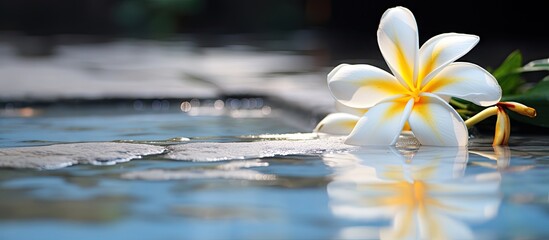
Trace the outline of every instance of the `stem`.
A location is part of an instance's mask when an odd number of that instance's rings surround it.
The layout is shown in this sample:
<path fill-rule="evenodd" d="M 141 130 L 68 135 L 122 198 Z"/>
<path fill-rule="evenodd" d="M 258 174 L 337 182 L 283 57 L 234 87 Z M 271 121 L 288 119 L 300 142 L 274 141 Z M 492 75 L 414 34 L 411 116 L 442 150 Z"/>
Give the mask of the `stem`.
<path fill-rule="evenodd" d="M 465 121 L 467 128 L 471 128 L 473 126 L 489 117 L 497 114 L 498 108 L 497 106 L 493 106 L 488 108 L 487 108 L 470 118 Z"/>

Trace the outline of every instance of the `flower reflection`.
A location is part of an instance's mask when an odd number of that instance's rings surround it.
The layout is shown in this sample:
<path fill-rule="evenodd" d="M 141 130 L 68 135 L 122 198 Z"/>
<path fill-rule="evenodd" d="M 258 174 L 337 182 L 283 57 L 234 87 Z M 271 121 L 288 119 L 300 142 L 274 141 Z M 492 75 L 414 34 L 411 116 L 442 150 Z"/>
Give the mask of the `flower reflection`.
<path fill-rule="evenodd" d="M 331 208 L 334 214 L 342 218 L 371 221 L 371 227 L 363 227 L 343 229 L 340 233 L 340 239 L 361 238 L 402 239 L 473 239 L 473 233 L 464 221 L 483 221 L 493 218 L 497 213 L 500 201 L 499 188 L 501 177 L 499 172 L 493 172 L 464 176 L 468 158 L 468 149 L 463 147 L 422 147 L 416 149 L 392 148 L 370 148 L 347 154 L 334 154 L 325 157 L 325 162 L 336 169 L 334 180 L 327 185 Z M 390 227 L 373 227 L 384 221 L 391 220 Z M 373 228 L 377 236 L 371 236 Z"/>
<path fill-rule="evenodd" d="M 511 172 L 526 171 L 531 169 L 535 167 L 534 165 L 527 165 L 511 166 L 510 163 L 511 155 L 511 151 L 508 146 L 494 145 L 492 147 L 493 151 L 482 150 L 474 151 L 470 151 L 470 153 L 480 156 L 490 161 L 475 161 L 471 162 L 471 165 L 475 165 L 484 167 L 489 168 L 496 169 L 501 172 L 505 171 L 507 172 Z"/>

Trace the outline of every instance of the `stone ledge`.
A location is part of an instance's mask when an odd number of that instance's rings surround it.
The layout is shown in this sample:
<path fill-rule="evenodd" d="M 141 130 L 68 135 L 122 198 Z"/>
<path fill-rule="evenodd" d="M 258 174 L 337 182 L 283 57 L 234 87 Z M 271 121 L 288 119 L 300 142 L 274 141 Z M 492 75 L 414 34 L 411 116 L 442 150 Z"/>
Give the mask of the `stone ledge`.
<path fill-rule="evenodd" d="M 9 148 L 0 149 L 0 168 L 22 168 L 45 169 L 56 169 L 78 164 L 111 165 L 121 162 L 125 162 L 145 156 L 150 155 L 160 154 L 166 151 L 164 147 L 151 145 L 107 142 L 91 142 L 89 143 L 82 143 L 60 144 L 44 146 Z"/>
<path fill-rule="evenodd" d="M 333 152 L 344 152 L 353 150 L 359 147 L 343 144 L 344 137 L 326 136 L 318 138 L 301 140 L 278 140 L 270 141 L 238 142 L 219 143 L 217 142 L 202 142 L 168 146 L 167 158 L 175 160 L 194 161 L 216 161 L 260 158 L 278 156 L 304 154 L 321 154 Z M 306 136 L 315 134 L 304 134 Z"/>
<path fill-rule="evenodd" d="M 144 144 L 109 142 L 96 142 L 61 144 L 42 146 L 5 148 L 0 149 L 0 168 L 58 169 L 78 164 L 107 165 L 113 165 L 119 163 L 141 158 L 145 156 L 162 154 L 162 158 L 174 160 L 202 162 L 231 160 L 254 159 L 277 156 L 294 155 L 320 155 L 329 153 L 354 151 L 360 147 L 343 144 L 344 137 L 338 136 L 318 135 L 314 133 L 295 133 L 297 134 L 264 135 L 250 136 L 251 142 L 193 142 L 182 144 L 166 146 L 159 146 Z"/>

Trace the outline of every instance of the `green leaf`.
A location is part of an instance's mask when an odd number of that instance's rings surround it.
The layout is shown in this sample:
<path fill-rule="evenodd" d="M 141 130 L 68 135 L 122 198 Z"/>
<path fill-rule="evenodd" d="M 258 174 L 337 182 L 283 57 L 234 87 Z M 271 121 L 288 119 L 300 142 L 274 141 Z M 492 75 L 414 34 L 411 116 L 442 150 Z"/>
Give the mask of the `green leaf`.
<path fill-rule="evenodd" d="M 517 93 L 520 88 L 525 82 L 520 75 L 520 70 L 522 67 L 522 55 L 519 50 L 515 50 L 505 59 L 501 65 L 492 72 L 492 75 L 496 78 L 502 89 L 503 96 L 511 95 Z"/>
<path fill-rule="evenodd" d="M 521 103 L 533 108 L 536 109 L 537 115 L 535 118 L 531 118 L 517 114 L 511 111 L 508 111 L 511 118 L 521 122 L 543 127 L 549 127 L 549 81 L 540 81 L 533 87 L 523 94 L 519 95 L 507 96 L 501 99 L 504 101 L 512 101 Z"/>
<path fill-rule="evenodd" d="M 540 96 L 546 95 L 544 96 L 549 96 L 549 77 L 545 77 L 542 81 L 539 82 L 531 88 L 526 92 L 523 94 L 527 95 Z"/>
<path fill-rule="evenodd" d="M 523 66 L 523 67 L 519 70 L 523 72 L 540 71 L 549 71 L 549 58 L 545 58 L 547 59 L 540 59 L 532 61 Z"/>

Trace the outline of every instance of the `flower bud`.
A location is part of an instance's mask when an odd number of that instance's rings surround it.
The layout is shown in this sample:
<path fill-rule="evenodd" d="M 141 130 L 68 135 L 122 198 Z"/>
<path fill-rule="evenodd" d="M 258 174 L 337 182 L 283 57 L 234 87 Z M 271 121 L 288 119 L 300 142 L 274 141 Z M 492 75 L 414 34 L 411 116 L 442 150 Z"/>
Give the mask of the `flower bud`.
<path fill-rule="evenodd" d="M 508 115 L 503 108 L 503 107 L 498 106 L 497 118 L 496 122 L 494 139 L 493 140 L 493 146 L 506 145 L 508 145 L 509 140 L 510 136 L 510 120 Z"/>
<path fill-rule="evenodd" d="M 501 102 L 497 104 L 499 105 L 497 106 L 503 106 L 508 109 L 515 112 L 525 116 L 527 116 L 531 118 L 536 117 L 537 114 L 535 109 L 527 106 L 523 104 L 516 102 Z"/>

